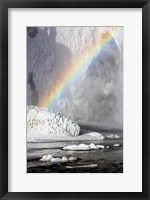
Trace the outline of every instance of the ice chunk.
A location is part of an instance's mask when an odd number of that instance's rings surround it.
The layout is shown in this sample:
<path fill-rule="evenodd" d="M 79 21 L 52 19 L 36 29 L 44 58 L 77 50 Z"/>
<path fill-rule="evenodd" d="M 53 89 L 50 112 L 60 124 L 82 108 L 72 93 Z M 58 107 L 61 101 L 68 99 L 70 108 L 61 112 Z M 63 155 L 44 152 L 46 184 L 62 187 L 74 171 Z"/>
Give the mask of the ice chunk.
<path fill-rule="evenodd" d="M 72 145 L 63 147 L 63 150 L 75 150 L 73 151 L 78 150 L 92 150 L 101 148 L 105 148 L 104 147 L 103 145 L 96 145 L 92 143 L 90 145 L 82 144 L 76 145 Z"/>
<path fill-rule="evenodd" d="M 52 155 L 45 155 L 39 160 L 47 162 L 51 160 L 53 158 Z"/>
<path fill-rule="evenodd" d="M 114 139 L 115 138 L 117 139 L 121 137 L 117 135 L 114 135 Z"/>
<path fill-rule="evenodd" d="M 113 139 L 114 138 L 117 139 L 121 137 L 119 136 L 115 134 L 116 135 L 110 134 L 105 137 Z"/>
<path fill-rule="evenodd" d="M 71 146 L 67 146 L 63 147 L 63 150 L 75 150 L 73 149 L 77 146 L 75 145 L 69 145 Z"/>
<path fill-rule="evenodd" d="M 98 166 L 97 164 L 88 164 L 90 165 L 86 164 L 88 165 L 81 165 L 71 166 L 67 166 L 65 167 L 69 169 L 80 168 L 94 168 Z"/>
<path fill-rule="evenodd" d="M 109 138 L 113 139 L 113 134 L 110 134 L 105 137 Z"/>
<path fill-rule="evenodd" d="M 50 161 L 52 163 L 63 163 L 68 162 L 68 158 L 64 156 L 63 157 L 59 156 L 52 155 L 54 156 L 50 155 L 45 155 L 39 160 L 47 162 Z"/>
<path fill-rule="evenodd" d="M 97 145 L 96 144 L 97 148 L 102 149 L 104 149 L 104 145 Z"/>
<path fill-rule="evenodd" d="M 62 159 L 60 158 L 53 158 L 52 157 L 51 162 L 57 163 L 62 162 Z"/>
<path fill-rule="evenodd" d="M 79 145 L 75 147 L 78 149 L 86 149 L 84 150 L 89 149 L 89 145 L 83 144 L 79 144 Z"/>
<path fill-rule="evenodd" d="M 90 149 L 98 149 L 98 145 L 97 147 L 96 145 L 92 143 L 89 145 Z"/>
<path fill-rule="evenodd" d="M 121 145 L 117 144 L 112 145 L 115 147 L 119 147 Z"/>
<path fill-rule="evenodd" d="M 68 162 L 68 161 L 67 157 L 63 156 L 61 160 L 63 161 L 61 162 Z"/>
<path fill-rule="evenodd" d="M 91 137 L 89 136 L 94 137 L 95 137 L 101 140 L 105 139 L 104 138 L 104 137 L 101 133 L 95 132 L 89 132 L 91 133 L 87 133 L 86 136 L 86 137 L 88 136 Z"/>
<path fill-rule="evenodd" d="M 27 142 L 35 143 L 39 141 L 38 140 L 34 138 L 29 138 L 28 137 Z"/>
<path fill-rule="evenodd" d="M 71 161 L 76 161 L 78 159 L 75 157 L 71 157 L 70 156 L 69 161 L 73 162 Z"/>

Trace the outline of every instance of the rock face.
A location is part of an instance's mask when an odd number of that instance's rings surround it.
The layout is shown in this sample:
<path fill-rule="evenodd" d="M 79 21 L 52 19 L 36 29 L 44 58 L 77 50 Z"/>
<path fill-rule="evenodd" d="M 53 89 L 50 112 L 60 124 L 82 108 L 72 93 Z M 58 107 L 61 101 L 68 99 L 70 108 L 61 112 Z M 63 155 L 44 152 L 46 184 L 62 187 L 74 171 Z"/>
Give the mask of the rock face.
<path fill-rule="evenodd" d="M 35 106 L 27 106 L 27 134 L 34 133 L 36 132 L 37 133 L 41 134 L 42 132 L 45 134 L 63 136 L 78 136 L 80 131 L 80 127 L 77 124 L 77 123 L 66 117 L 65 117 L 59 113 L 58 113 L 47 108 L 43 108 Z"/>

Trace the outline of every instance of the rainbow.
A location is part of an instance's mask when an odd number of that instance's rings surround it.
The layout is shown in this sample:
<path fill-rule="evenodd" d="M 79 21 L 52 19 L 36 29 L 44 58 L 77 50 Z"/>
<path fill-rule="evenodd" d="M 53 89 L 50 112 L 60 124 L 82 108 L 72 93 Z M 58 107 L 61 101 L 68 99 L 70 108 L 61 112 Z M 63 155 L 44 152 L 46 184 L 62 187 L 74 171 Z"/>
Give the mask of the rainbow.
<path fill-rule="evenodd" d="M 83 54 L 77 58 L 75 63 L 74 63 L 65 70 L 64 71 L 62 74 L 61 79 L 58 80 L 55 85 L 51 88 L 50 89 L 47 96 L 43 99 L 42 100 L 39 105 L 41 107 L 47 107 L 51 108 L 60 97 L 60 95 L 63 91 L 64 93 L 73 81 L 75 79 L 79 79 L 79 81 L 83 74 L 92 62 L 94 58 L 96 58 L 101 51 L 105 50 L 106 46 L 112 41 L 114 37 L 119 37 L 124 28 L 120 27 L 114 27 L 111 32 L 112 33 L 105 32 L 107 33 L 103 33 L 102 37 L 91 46 L 90 47 L 87 51 L 86 50 L 83 56 Z"/>

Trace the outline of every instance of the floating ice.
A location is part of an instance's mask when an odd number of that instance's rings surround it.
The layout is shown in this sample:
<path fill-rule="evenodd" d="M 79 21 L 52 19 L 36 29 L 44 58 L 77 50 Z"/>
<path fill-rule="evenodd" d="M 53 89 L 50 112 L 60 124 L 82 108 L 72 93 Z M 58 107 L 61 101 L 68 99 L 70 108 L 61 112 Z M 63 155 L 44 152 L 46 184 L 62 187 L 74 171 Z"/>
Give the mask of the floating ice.
<path fill-rule="evenodd" d="M 115 134 L 116 135 L 112 134 L 110 134 L 106 136 L 107 138 L 116 139 L 120 138 L 120 136 L 119 136 Z"/>
<path fill-rule="evenodd" d="M 66 117 L 65 117 L 59 113 L 58 113 L 47 108 L 43 108 L 35 106 L 27 106 L 27 131 L 28 135 L 32 133 L 47 135 L 70 136 L 78 136 L 80 131 L 80 127 L 77 124 L 77 123 Z"/>
<path fill-rule="evenodd" d="M 114 139 L 115 137 L 116 139 L 121 137 L 117 135 L 114 135 Z"/>
<path fill-rule="evenodd" d="M 94 137 L 100 137 L 104 139 L 104 136 L 101 134 L 97 132 L 91 132 L 86 134 Z"/>
<path fill-rule="evenodd" d="M 57 163 L 62 162 L 62 159 L 60 158 L 53 158 L 49 161 Z"/>
<path fill-rule="evenodd" d="M 98 149 L 98 147 L 94 144 L 92 143 L 89 145 L 90 149 Z"/>
<path fill-rule="evenodd" d="M 63 150 L 77 151 L 80 150 L 94 150 L 95 149 L 104 148 L 104 146 L 102 145 L 96 145 L 92 143 L 89 145 L 83 144 L 75 145 L 71 145 L 63 147 Z"/>
<path fill-rule="evenodd" d="M 68 158 L 64 156 L 60 157 L 62 156 L 55 157 L 51 155 L 45 155 L 39 160 L 41 161 L 55 163 L 67 163 L 68 161 L 72 162 L 77 160 L 77 158 L 76 157 L 72 157 Z"/>
<path fill-rule="evenodd" d="M 39 141 L 38 140 L 34 138 L 28 138 L 27 141 L 28 142 L 34 143 L 35 141 L 35 143 Z"/>
<path fill-rule="evenodd" d="M 39 160 L 47 162 L 51 160 L 53 158 L 52 155 L 45 155 Z"/>
<path fill-rule="evenodd" d="M 102 140 L 104 139 L 104 137 L 101 133 L 95 132 L 89 132 L 91 133 L 87 133 L 79 137 L 84 137 L 85 135 L 85 137 L 90 139 L 91 138 L 92 140 L 93 137 L 97 139 Z"/>
<path fill-rule="evenodd" d="M 112 145 L 115 147 L 119 147 L 121 145 L 117 144 Z"/>
<path fill-rule="evenodd" d="M 75 157 L 71 157 L 70 156 L 69 161 L 73 162 L 71 161 L 76 161 L 78 159 Z"/>
<path fill-rule="evenodd" d="M 104 149 L 104 145 L 95 145 L 99 148 Z"/>
<path fill-rule="evenodd" d="M 68 158 L 64 156 L 62 158 L 62 162 L 68 162 Z"/>
<path fill-rule="evenodd" d="M 98 166 L 97 164 L 88 164 L 90 165 L 86 164 L 88 165 L 81 165 L 71 166 L 67 166 L 65 167 L 69 169 L 80 168 L 94 168 Z"/>
<path fill-rule="evenodd" d="M 81 144 L 79 145 L 72 145 L 64 147 L 63 146 L 63 150 L 89 150 L 90 149 L 89 145 Z"/>
<path fill-rule="evenodd" d="M 113 134 L 110 134 L 105 137 L 110 138 L 112 139 L 113 138 Z"/>

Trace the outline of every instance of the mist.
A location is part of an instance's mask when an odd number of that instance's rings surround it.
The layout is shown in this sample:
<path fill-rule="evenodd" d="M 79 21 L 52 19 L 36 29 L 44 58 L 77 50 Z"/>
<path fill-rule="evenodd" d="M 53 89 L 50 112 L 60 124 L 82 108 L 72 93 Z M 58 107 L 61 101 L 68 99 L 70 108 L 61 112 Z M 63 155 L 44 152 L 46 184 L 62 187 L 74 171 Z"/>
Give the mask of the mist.
<path fill-rule="evenodd" d="M 104 50 L 99 52 L 89 63 L 79 76 L 73 78 L 69 86 L 63 91 L 59 92 L 59 97 L 54 104 L 51 109 L 57 111 L 81 124 L 87 124 L 122 128 L 123 124 L 123 26 L 122 31 L 119 35 L 112 36 L 112 33 L 116 27 L 28 27 L 27 30 L 27 104 L 39 106 L 41 101 L 46 98 L 57 82 L 62 76 L 64 71 L 69 69 L 80 55 L 81 61 L 83 56 L 93 44 L 100 39 L 102 40 L 106 35 L 112 37 L 111 41 L 105 46 Z"/>

